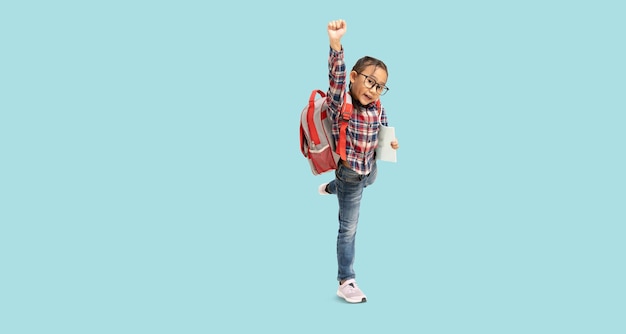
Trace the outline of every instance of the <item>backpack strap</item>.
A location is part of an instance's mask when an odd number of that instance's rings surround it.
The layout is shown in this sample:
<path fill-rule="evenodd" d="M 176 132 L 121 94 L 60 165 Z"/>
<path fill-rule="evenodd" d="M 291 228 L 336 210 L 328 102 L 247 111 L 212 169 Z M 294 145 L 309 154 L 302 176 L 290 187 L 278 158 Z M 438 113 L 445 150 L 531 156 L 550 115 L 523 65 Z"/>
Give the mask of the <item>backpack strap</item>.
<path fill-rule="evenodd" d="M 339 139 L 337 145 L 337 152 L 342 160 L 347 161 L 346 153 L 347 129 L 351 115 L 353 111 L 353 107 L 350 94 L 348 93 L 344 94 L 344 102 L 342 106 L 340 114 L 341 118 L 340 120 Z"/>
<path fill-rule="evenodd" d="M 344 102 L 342 106 L 340 115 L 341 117 L 340 123 L 339 138 L 337 145 L 337 149 L 336 153 L 339 154 L 342 160 L 347 161 L 346 153 L 347 129 L 351 115 L 353 111 L 353 106 L 350 93 L 348 91 L 344 97 Z M 376 100 L 376 105 L 380 123 L 382 115 L 382 111 L 380 99 Z"/>
<path fill-rule="evenodd" d="M 321 142 L 317 131 L 315 128 L 314 113 L 316 97 L 318 93 L 322 98 L 326 96 L 324 92 L 320 90 L 313 90 L 310 95 L 308 106 L 307 117 L 307 122 L 308 126 L 313 128 L 313 131 L 310 131 L 309 130 L 312 142 L 316 145 L 319 145 Z"/>

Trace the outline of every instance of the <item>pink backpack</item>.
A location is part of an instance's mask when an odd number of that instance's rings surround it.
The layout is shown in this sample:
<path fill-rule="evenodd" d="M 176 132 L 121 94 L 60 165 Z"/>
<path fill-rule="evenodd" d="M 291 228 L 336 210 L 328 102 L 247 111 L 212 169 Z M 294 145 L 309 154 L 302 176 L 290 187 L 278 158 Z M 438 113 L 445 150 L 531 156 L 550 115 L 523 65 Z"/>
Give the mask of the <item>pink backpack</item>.
<path fill-rule="evenodd" d="M 332 133 L 332 121 L 330 116 L 327 111 L 326 94 L 320 90 L 313 90 L 310 95 L 308 104 L 304 108 L 301 113 L 300 128 L 300 148 L 303 155 L 308 161 L 313 174 L 317 175 L 337 169 L 338 163 L 340 159 L 346 160 L 346 130 L 353 108 L 350 94 L 346 93 L 344 97 L 344 103 L 341 109 L 340 134 L 339 145 L 333 140 Z M 380 113 L 380 100 L 375 101 Z M 321 98 L 315 98 L 319 94 Z"/>

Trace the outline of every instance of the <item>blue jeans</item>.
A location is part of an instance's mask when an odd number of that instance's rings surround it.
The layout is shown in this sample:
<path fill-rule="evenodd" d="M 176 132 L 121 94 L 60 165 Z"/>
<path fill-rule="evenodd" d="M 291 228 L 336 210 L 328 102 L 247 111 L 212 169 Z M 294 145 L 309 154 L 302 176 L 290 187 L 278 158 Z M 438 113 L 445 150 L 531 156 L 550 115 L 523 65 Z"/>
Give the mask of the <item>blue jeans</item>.
<path fill-rule="evenodd" d="M 377 165 L 374 163 L 372 171 L 367 175 L 361 175 L 346 167 L 341 163 L 335 172 L 335 179 L 329 183 L 328 189 L 330 193 L 337 195 L 339 206 L 339 211 L 338 215 L 339 223 L 337 242 L 338 280 L 340 281 L 355 278 L 355 273 L 353 269 L 355 254 L 355 237 L 357 229 L 359 215 L 360 205 L 364 188 L 374 183 L 377 175 Z"/>

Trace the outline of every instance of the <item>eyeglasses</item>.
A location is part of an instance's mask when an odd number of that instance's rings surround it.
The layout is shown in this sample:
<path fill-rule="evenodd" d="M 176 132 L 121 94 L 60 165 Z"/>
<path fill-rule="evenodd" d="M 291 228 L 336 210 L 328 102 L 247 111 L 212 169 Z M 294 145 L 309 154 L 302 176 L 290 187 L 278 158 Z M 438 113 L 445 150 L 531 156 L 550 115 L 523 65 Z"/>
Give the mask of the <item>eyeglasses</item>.
<path fill-rule="evenodd" d="M 369 90 L 375 86 L 376 92 L 381 96 L 385 94 L 389 89 L 387 86 L 379 84 L 373 79 L 368 75 L 362 74 L 363 73 L 359 73 L 357 74 L 362 75 L 365 77 L 364 84 Z"/>

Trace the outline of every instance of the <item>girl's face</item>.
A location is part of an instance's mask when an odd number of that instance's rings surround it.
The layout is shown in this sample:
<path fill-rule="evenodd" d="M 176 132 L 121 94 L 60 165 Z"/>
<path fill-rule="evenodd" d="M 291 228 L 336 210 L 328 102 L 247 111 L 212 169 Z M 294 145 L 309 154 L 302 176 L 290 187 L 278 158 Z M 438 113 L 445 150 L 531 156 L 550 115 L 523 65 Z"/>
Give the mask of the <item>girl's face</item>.
<path fill-rule="evenodd" d="M 370 65 L 361 72 L 352 71 L 350 74 L 351 90 L 352 99 L 356 99 L 363 105 L 367 105 L 377 100 L 382 92 L 386 89 L 387 73 L 385 70 L 374 65 Z"/>

